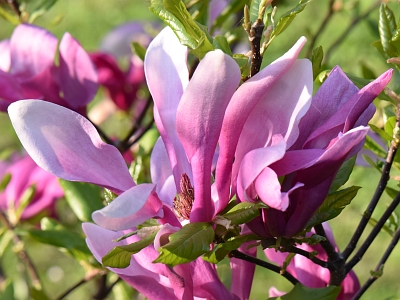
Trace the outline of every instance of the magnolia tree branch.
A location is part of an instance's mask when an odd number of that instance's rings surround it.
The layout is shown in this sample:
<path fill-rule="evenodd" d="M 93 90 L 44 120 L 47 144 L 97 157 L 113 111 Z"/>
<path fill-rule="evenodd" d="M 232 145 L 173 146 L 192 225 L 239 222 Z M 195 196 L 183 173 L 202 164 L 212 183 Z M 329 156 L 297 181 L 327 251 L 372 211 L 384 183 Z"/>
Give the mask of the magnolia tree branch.
<path fill-rule="evenodd" d="M 342 43 L 349 34 L 356 26 L 359 22 L 366 18 L 370 13 L 380 6 L 381 2 L 380 0 L 375 2 L 370 6 L 370 7 L 365 13 L 354 18 L 352 20 L 350 24 L 347 28 L 339 37 L 328 49 L 325 54 L 324 57 L 323 63 L 327 63 L 329 60 L 330 56 L 332 53 L 338 46 L 342 44 Z"/>
<path fill-rule="evenodd" d="M 130 131 L 122 141 L 121 141 L 119 146 L 117 147 L 120 151 L 122 153 L 129 149 L 134 143 L 130 142 L 131 139 L 140 128 L 145 117 L 153 101 L 153 99 L 151 95 L 149 95 L 146 101 L 145 105 L 139 115 L 136 119 Z M 145 129 L 147 128 L 140 137 L 152 126 L 146 126 Z M 138 139 L 134 138 L 136 143 Z M 149 122 L 152 124 L 153 122 L 154 121 Z"/>
<path fill-rule="evenodd" d="M 237 250 L 234 250 L 230 252 L 230 257 L 232 257 L 247 261 L 255 264 L 279 274 L 285 278 L 289 281 L 294 285 L 295 285 L 300 282 L 292 275 L 286 271 L 282 272 L 282 270 L 280 267 L 265 261 L 258 259 L 255 257 L 248 255 Z"/>
<path fill-rule="evenodd" d="M 365 253 L 368 249 L 371 244 L 379 233 L 400 202 L 400 193 L 398 193 L 377 223 L 372 230 L 360 248 L 351 260 L 346 264 L 345 268 L 347 273 L 360 261 Z"/>
<path fill-rule="evenodd" d="M 311 55 L 316 42 L 316 41 L 321 34 L 324 30 L 326 26 L 327 25 L 334 14 L 334 4 L 335 0 L 330 0 L 328 6 L 329 9 L 328 10 L 327 14 L 323 20 L 323 21 L 319 27 L 316 31 L 315 36 L 314 34 L 310 42 L 306 55 L 306 57 L 310 57 Z"/>
<path fill-rule="evenodd" d="M 261 49 L 261 40 L 263 35 L 264 27 L 265 27 L 263 22 L 261 19 L 257 19 L 253 24 L 249 32 L 249 40 L 251 44 L 252 58 L 251 64 L 250 77 L 252 77 L 257 74 L 260 70 L 262 62 Z"/>
<path fill-rule="evenodd" d="M 292 246 L 290 247 L 288 247 L 284 248 L 282 252 L 286 252 L 293 253 L 303 256 L 309 259 L 316 264 L 322 267 L 327 268 L 328 268 L 328 262 L 322 260 L 316 257 L 314 254 L 299 248 Z"/>
<path fill-rule="evenodd" d="M 372 274 L 366 282 L 357 293 L 353 296 L 352 300 L 360 299 L 360 298 L 369 287 L 381 276 L 383 271 L 383 267 L 389 257 L 397 244 L 400 238 L 400 228 L 398 228 L 395 233 L 389 245 L 381 259 L 377 265 L 375 269 L 371 274 Z"/>
<path fill-rule="evenodd" d="M 11 8 L 18 16 L 19 17 L 21 17 L 21 12 L 19 8 L 19 4 L 17 0 L 6 0 L 6 1 Z"/>
<path fill-rule="evenodd" d="M 337 252 L 334 247 L 328 239 L 322 224 L 319 224 L 315 226 L 314 225 L 315 233 L 325 238 L 325 240 L 321 241 L 320 244 L 323 248 L 327 254 L 328 258 L 328 268 L 330 271 L 330 280 L 329 284 L 331 285 L 340 286 L 346 274 L 345 271 L 345 264 L 344 266 L 345 261 L 341 255 Z"/>
<path fill-rule="evenodd" d="M 395 136 L 391 143 L 379 183 L 377 188 L 366 210 L 363 215 L 361 220 L 348 245 L 343 252 L 342 255 L 345 260 L 351 255 L 355 248 L 370 219 L 372 214 L 384 191 L 390 178 L 390 172 L 393 162 L 395 156 L 398 148 L 398 142 L 396 142 L 397 138 Z M 397 108 L 396 117 L 396 121 L 395 128 L 399 126 L 400 115 L 400 110 Z"/>

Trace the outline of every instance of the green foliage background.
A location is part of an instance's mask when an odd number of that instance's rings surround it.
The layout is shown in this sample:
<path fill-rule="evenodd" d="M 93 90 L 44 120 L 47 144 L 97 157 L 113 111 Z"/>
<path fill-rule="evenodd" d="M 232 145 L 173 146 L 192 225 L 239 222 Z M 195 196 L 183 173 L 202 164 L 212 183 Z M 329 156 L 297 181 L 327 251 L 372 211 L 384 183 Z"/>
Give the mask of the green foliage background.
<path fill-rule="evenodd" d="M 83 1 L 71 0 L 59 0 L 50 12 L 38 19 L 37 24 L 48 29 L 60 38 L 67 31 L 80 41 L 84 48 L 91 51 L 96 50 L 103 36 L 115 26 L 131 20 L 156 20 L 155 16 L 148 10 L 150 3 L 144 0 L 87 0 Z M 332 54 L 328 62 L 328 69 L 338 64 L 346 72 L 363 77 L 362 65 L 367 66 L 376 76 L 389 68 L 385 61 L 370 44 L 379 39 L 378 26 L 379 13 L 377 9 L 364 20 L 362 20 Z M 46 293 L 55 297 L 86 276 L 81 265 L 69 256 L 60 252 L 56 248 L 38 243 L 27 236 L 24 239 L 27 249 L 39 271 Z M 350 206 L 345 209 L 340 216 L 331 222 L 339 248 L 343 249 L 349 240 L 377 184 L 379 176 L 378 172 L 372 168 L 356 167 L 348 184 L 363 186 Z M 314 0 L 293 22 L 285 33 L 276 38 L 265 54 L 264 64 L 269 63 L 282 54 L 302 35 L 309 37 L 315 33 L 327 11 L 329 0 Z M 345 0 L 336 2 L 343 4 L 343 10 L 335 14 L 325 31 L 317 41 L 316 46 L 321 45 L 327 50 L 346 28 L 358 11 L 364 12 L 375 0 Z M 383 277 L 376 282 L 365 295 L 365 299 L 400 299 L 400 288 L 397 275 L 400 258 L 400 250 L 396 249 L 386 264 Z M 26 299 L 28 291 L 22 276 L 24 266 L 17 260 L 10 247 L 0 259 L 5 277 L 9 280 L 15 280 L 14 288 L 18 299 Z M 251 299 L 266 299 L 269 287 L 274 286 L 281 290 L 288 291 L 293 287 L 287 281 L 276 274 L 257 267 Z M 362 284 L 369 276 L 369 271 L 374 268 L 390 239 L 386 232 L 381 233 L 361 263 L 356 266 L 355 270 Z M 1 135 L 0 150 L 11 148 L 18 148 L 19 144 L 6 114 L 2 113 L 0 117 Z M 96 282 L 92 281 L 83 285 L 65 299 L 87 299 L 96 292 Z M 58 204 L 58 210 L 66 212 L 62 221 L 69 225 L 71 230 L 79 232 L 76 218 L 64 200 Z M 132 293 L 123 283 L 117 285 L 109 299 L 130 299 Z M 296 5 L 297 0 L 274 1 L 278 7 L 277 17 Z M 0 19 L 0 39 L 7 38 L 11 35 L 14 26 Z M 225 282 L 229 285 L 229 276 L 225 260 L 220 265 L 219 269 Z M 373 217 L 379 218 L 379 213 L 383 211 L 391 198 L 387 197 L 382 201 Z M 396 1 L 389 4 L 396 16 L 400 17 L 400 9 Z M 393 88 L 398 87 L 399 78 L 397 73 L 392 82 Z M 63 277 L 58 275 L 62 269 Z"/>

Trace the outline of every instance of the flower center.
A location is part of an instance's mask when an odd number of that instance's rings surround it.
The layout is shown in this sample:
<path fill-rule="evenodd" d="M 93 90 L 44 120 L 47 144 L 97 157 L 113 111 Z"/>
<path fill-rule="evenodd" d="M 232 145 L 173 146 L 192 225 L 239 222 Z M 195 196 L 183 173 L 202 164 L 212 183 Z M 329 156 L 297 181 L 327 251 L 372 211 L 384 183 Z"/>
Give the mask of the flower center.
<path fill-rule="evenodd" d="M 173 203 L 174 209 L 178 216 L 184 219 L 189 220 L 192 207 L 194 200 L 194 190 L 193 186 L 192 186 L 189 178 L 186 173 L 184 173 L 181 178 L 180 182 L 180 186 L 181 192 L 174 198 Z"/>

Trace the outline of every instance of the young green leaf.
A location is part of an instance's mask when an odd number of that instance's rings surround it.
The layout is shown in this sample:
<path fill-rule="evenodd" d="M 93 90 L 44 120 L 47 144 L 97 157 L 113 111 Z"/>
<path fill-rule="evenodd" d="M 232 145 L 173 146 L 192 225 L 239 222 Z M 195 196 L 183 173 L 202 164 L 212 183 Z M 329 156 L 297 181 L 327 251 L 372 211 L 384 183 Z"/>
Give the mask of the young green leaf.
<path fill-rule="evenodd" d="M 371 159 L 368 155 L 364 154 L 362 156 L 365 161 L 371 166 L 376 169 L 380 174 L 382 171 L 381 167 L 379 167 L 379 165 Z"/>
<path fill-rule="evenodd" d="M 387 154 L 385 150 L 375 141 L 369 136 L 367 134 L 366 139 L 364 146 L 367 149 L 371 151 L 376 155 L 379 157 L 384 158 L 386 158 Z"/>
<path fill-rule="evenodd" d="M 182 44 L 190 48 L 192 53 L 200 59 L 204 57 L 207 52 L 213 50 L 213 47 L 206 35 L 197 23 L 192 18 L 190 14 L 187 10 L 183 2 L 179 0 L 151 0 L 150 10 L 166 23 L 174 32 Z"/>
<path fill-rule="evenodd" d="M 215 49 L 219 49 L 223 51 L 225 53 L 231 56 L 233 55 L 228 42 L 226 38 L 224 36 L 218 35 L 216 37 L 215 35 L 213 42 L 213 46 Z"/>
<path fill-rule="evenodd" d="M 133 53 L 137 55 L 143 62 L 145 57 L 146 51 L 146 49 L 141 45 L 137 42 L 132 42 L 132 45 L 131 43 Z"/>
<path fill-rule="evenodd" d="M 351 202 L 357 194 L 358 190 L 362 187 L 353 186 L 348 188 L 335 192 L 327 196 L 323 203 L 314 215 L 310 220 L 306 226 L 306 228 L 310 228 L 316 225 L 334 218 L 338 216 L 345 207 L 351 203 Z"/>
<path fill-rule="evenodd" d="M 68 181 L 59 179 L 60 184 L 64 191 L 66 200 L 73 211 L 80 221 L 85 222 L 92 221 L 91 214 L 96 210 L 98 210 L 104 207 L 103 202 L 101 198 L 101 191 L 100 187 L 86 183 Z"/>
<path fill-rule="evenodd" d="M 210 251 L 209 251 L 202 256 L 203 260 L 207 261 L 211 263 L 216 264 L 225 258 L 226 255 L 233 250 L 235 250 L 239 248 L 243 243 L 254 240 L 258 240 L 261 238 L 256 235 L 252 234 L 248 234 L 250 235 L 246 235 L 229 238 L 226 242 L 218 244 Z"/>
<path fill-rule="evenodd" d="M 281 17 L 278 21 L 273 31 L 272 31 L 269 43 L 271 43 L 274 38 L 275 38 L 286 30 L 287 28 L 299 13 L 303 11 L 307 4 L 311 2 L 313 0 L 300 0 L 300 1 L 296 7 L 281 16 Z"/>
<path fill-rule="evenodd" d="M 11 180 L 12 176 L 10 173 L 6 173 L 2 178 L 0 182 L 0 192 L 2 192 L 7 186 Z"/>
<path fill-rule="evenodd" d="M 170 242 L 158 250 L 160 253 L 159 257 L 153 262 L 157 263 L 163 263 L 172 266 L 192 261 L 210 250 L 210 245 L 213 241 L 214 237 L 214 233 L 213 229 L 209 223 L 201 222 L 196 223 L 190 223 L 186 225 L 180 230 L 170 235 L 169 238 Z"/>
<path fill-rule="evenodd" d="M 251 1 L 250 10 L 250 19 L 252 23 L 256 21 L 257 20 L 259 11 L 260 3 L 265 1 L 259 0 L 253 0 Z"/>
<path fill-rule="evenodd" d="M 393 13 L 388 6 L 382 3 L 380 7 L 379 14 L 379 30 L 380 38 L 383 49 L 385 53 L 388 57 L 397 57 L 397 50 L 391 42 L 392 38 L 396 31 L 396 22 Z"/>
<path fill-rule="evenodd" d="M 256 217 L 260 215 L 260 213 L 259 209 L 266 208 L 268 207 L 262 202 L 258 203 L 242 202 L 236 205 L 226 213 L 220 216 L 226 219 L 231 221 L 231 225 L 237 225 L 249 222 L 255 218 Z"/>
<path fill-rule="evenodd" d="M 4 300 L 15 299 L 14 294 L 14 284 L 12 280 L 8 279 L 7 279 L 3 282 L 3 286 L 4 288 L 1 294 L 0 295 L 0 300 Z"/>
<path fill-rule="evenodd" d="M 296 300 L 300 299 L 315 300 L 335 300 L 341 291 L 341 287 L 335 286 L 330 286 L 323 288 L 315 288 L 317 289 L 308 288 L 298 283 L 290 292 L 280 297 L 276 297 L 268 298 L 268 300 L 276 299 L 277 300 Z"/>
<path fill-rule="evenodd" d="M 313 50 L 312 53 L 311 58 L 313 74 L 313 79 L 315 80 L 321 71 L 321 67 L 323 58 L 323 50 L 322 46 L 319 46 Z"/>
<path fill-rule="evenodd" d="M 221 13 L 216 19 L 212 25 L 210 31 L 212 33 L 218 27 L 224 24 L 228 18 L 235 14 L 237 12 L 241 10 L 243 10 L 244 4 L 248 4 L 248 0 L 234 0 L 232 1 L 228 1 L 228 2 L 224 9 Z"/>
<path fill-rule="evenodd" d="M 154 239 L 158 231 L 156 231 L 148 236 L 134 243 L 122 246 L 116 246 L 102 258 L 102 263 L 104 266 L 116 268 L 127 268 L 130 264 L 131 256 L 139 252 L 144 248 L 148 246 L 154 242 Z"/>
<path fill-rule="evenodd" d="M 385 131 L 379 128 L 373 124 L 368 124 L 368 125 L 371 129 L 373 131 L 376 133 L 382 138 L 387 141 L 391 141 L 392 140 L 392 136 L 390 135 Z"/>
<path fill-rule="evenodd" d="M 354 156 L 343 163 L 338 172 L 330 187 L 329 194 L 333 193 L 334 192 L 347 182 L 350 176 L 355 164 L 356 160 L 356 155 Z"/>

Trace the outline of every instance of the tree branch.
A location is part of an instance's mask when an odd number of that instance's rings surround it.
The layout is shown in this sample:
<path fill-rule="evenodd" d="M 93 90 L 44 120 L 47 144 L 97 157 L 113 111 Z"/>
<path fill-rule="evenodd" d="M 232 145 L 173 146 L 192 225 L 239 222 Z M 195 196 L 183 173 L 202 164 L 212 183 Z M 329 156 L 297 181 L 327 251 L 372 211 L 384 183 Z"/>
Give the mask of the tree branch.
<path fill-rule="evenodd" d="M 281 268 L 268 262 L 260 260 L 255 257 L 245 254 L 237 250 L 234 250 L 230 252 L 230 257 L 234 257 L 243 260 L 250 262 L 272 271 L 279 274 L 285 278 L 289 281 L 294 285 L 295 285 L 300 282 L 292 275 L 286 271 L 282 272 Z"/>
<path fill-rule="evenodd" d="M 373 11 L 378 7 L 380 6 L 381 2 L 382 1 L 376 1 L 376 2 L 372 4 L 368 10 L 363 14 L 352 19 L 351 23 L 348 27 L 330 47 L 326 52 L 324 58 L 323 63 L 327 63 L 329 60 L 330 56 L 334 49 L 341 45 L 343 41 L 355 27 L 360 21 L 364 19 Z"/>
<path fill-rule="evenodd" d="M 316 264 L 322 267 L 327 268 L 328 268 L 328 262 L 321 260 L 311 253 L 302 249 L 298 248 L 294 246 L 290 246 L 292 247 L 284 247 L 282 252 L 286 252 L 293 253 L 303 256 L 309 259 Z"/>
<path fill-rule="evenodd" d="M 361 220 L 348 245 L 343 252 L 342 255 L 345 260 L 351 255 L 355 248 L 370 219 L 372 214 L 384 191 L 390 178 L 390 172 L 394 158 L 396 154 L 398 146 L 397 137 L 394 137 L 389 148 L 387 156 L 380 180 L 373 196 L 366 210 L 363 215 Z M 396 121 L 395 128 L 400 126 L 400 121 L 400 115 L 399 109 L 397 109 L 396 116 Z"/>
<path fill-rule="evenodd" d="M 327 14 L 324 19 L 320 26 L 317 30 L 315 34 L 312 38 L 309 45 L 306 55 L 306 57 L 310 57 L 312 53 L 312 51 L 315 45 L 317 39 L 324 30 L 327 24 L 328 24 L 334 13 L 334 8 L 333 10 L 335 0 L 330 0 L 328 6 L 329 4 L 329 8 Z"/>
<path fill-rule="evenodd" d="M 357 293 L 353 296 L 352 300 L 356 300 L 360 298 L 369 287 L 379 278 L 382 274 L 383 267 L 389 257 L 397 244 L 400 238 L 400 228 L 398 228 L 395 233 L 389 245 L 381 259 L 377 265 L 373 273 L 365 283 Z"/>
<path fill-rule="evenodd" d="M 368 249 L 371 244 L 379 233 L 386 222 L 399 204 L 400 202 L 400 193 L 398 193 L 377 223 L 372 230 L 360 248 L 351 260 L 345 265 L 346 273 L 348 273 L 362 258 L 365 253 Z"/>

